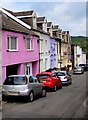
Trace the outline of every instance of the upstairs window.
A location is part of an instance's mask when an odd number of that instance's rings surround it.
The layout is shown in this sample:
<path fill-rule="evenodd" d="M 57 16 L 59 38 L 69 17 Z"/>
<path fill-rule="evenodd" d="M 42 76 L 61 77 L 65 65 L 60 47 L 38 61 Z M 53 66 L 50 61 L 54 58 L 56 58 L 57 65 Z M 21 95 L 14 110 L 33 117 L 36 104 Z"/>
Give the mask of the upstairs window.
<path fill-rule="evenodd" d="M 17 49 L 17 37 L 12 36 L 8 36 L 7 39 L 7 50 L 16 51 Z"/>
<path fill-rule="evenodd" d="M 27 50 L 33 50 L 33 42 L 32 38 L 28 38 L 27 41 Z"/>

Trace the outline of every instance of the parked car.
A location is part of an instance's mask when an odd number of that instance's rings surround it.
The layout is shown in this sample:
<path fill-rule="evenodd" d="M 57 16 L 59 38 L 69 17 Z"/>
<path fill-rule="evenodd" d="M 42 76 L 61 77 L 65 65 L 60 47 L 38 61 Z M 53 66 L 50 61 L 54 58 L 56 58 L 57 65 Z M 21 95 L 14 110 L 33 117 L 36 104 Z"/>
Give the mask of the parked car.
<path fill-rule="evenodd" d="M 84 69 L 80 66 L 76 66 L 75 68 L 74 66 L 73 73 L 74 74 L 83 74 L 84 73 Z"/>
<path fill-rule="evenodd" d="M 57 71 L 54 73 L 56 73 L 58 78 L 59 76 L 62 82 L 62 84 L 66 84 L 68 86 L 70 84 L 72 84 L 72 79 L 70 74 L 66 71 Z"/>
<path fill-rule="evenodd" d="M 85 70 L 83 71 L 87 71 L 88 69 L 88 64 L 79 64 L 79 66 L 80 66 Z"/>
<path fill-rule="evenodd" d="M 45 86 L 41 83 L 39 83 L 36 77 L 31 75 L 10 75 L 12 76 L 8 76 L 4 82 L 3 85 L 2 93 L 3 97 L 14 96 L 14 97 L 19 96 L 23 96 L 28 98 L 31 103 L 34 99 L 34 96 L 41 94 L 44 98 L 46 95 L 46 91 Z"/>
<path fill-rule="evenodd" d="M 36 75 L 36 76 L 41 83 L 43 83 L 43 85 L 47 88 L 53 89 L 55 92 L 57 89 L 58 88 L 62 88 L 62 83 L 60 79 L 61 78 L 57 78 L 56 74 L 51 72 L 42 72 Z"/>

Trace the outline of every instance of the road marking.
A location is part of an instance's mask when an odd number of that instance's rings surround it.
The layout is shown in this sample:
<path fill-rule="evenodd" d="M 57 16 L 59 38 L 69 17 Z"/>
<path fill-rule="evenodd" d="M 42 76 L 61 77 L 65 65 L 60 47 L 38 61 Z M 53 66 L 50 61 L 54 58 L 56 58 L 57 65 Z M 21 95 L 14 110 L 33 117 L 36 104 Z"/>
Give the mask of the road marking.
<path fill-rule="evenodd" d="M 83 104 L 84 107 L 88 107 L 88 99 L 87 97 Z"/>

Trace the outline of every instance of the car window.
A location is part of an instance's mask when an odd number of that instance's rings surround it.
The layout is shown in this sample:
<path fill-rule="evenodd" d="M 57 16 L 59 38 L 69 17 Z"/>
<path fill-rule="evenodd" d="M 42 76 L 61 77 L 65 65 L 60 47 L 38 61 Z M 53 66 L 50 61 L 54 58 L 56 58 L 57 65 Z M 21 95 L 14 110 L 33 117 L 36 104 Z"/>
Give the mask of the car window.
<path fill-rule="evenodd" d="M 52 74 L 53 77 L 57 77 L 55 73 Z"/>
<path fill-rule="evenodd" d="M 34 80 L 32 76 L 29 77 L 29 82 L 32 83 L 34 82 Z"/>
<path fill-rule="evenodd" d="M 65 76 L 65 73 L 63 72 L 58 72 L 57 75 L 60 76 Z"/>
<path fill-rule="evenodd" d="M 42 79 L 46 78 L 44 79 L 51 77 L 47 74 L 42 74 L 44 75 L 37 75 L 36 77 L 40 79 L 41 78 Z"/>
<path fill-rule="evenodd" d="M 7 78 L 3 84 L 6 85 L 23 85 L 27 84 L 27 77 L 23 76 L 25 77 L 21 76 L 16 76 L 14 77 L 7 77 Z"/>
<path fill-rule="evenodd" d="M 36 82 L 37 84 L 38 81 L 36 77 L 34 76 L 33 75 L 34 82 Z"/>

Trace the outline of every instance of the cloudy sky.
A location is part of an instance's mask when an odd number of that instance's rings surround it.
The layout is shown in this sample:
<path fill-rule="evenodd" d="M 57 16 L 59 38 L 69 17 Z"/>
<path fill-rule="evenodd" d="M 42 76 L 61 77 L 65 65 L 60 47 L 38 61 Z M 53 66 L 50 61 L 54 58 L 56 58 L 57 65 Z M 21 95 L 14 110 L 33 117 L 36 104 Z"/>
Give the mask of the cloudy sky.
<path fill-rule="evenodd" d="M 4 0 L 4 3 L 3 0 L 1 0 L 0 8 L 1 7 L 3 7 L 10 10 L 15 11 L 26 11 L 35 10 L 35 12 L 36 12 L 38 16 L 44 16 L 46 17 L 48 21 L 50 21 L 54 24 L 58 24 L 63 31 L 68 30 L 66 31 L 70 31 L 70 35 L 73 36 L 85 36 L 86 34 L 86 0 L 74 0 L 74 2 L 71 0 L 70 1 L 69 3 L 69 0 L 60 0 L 62 1 L 58 0 L 11 0 L 7 1 L 9 0 Z"/>

